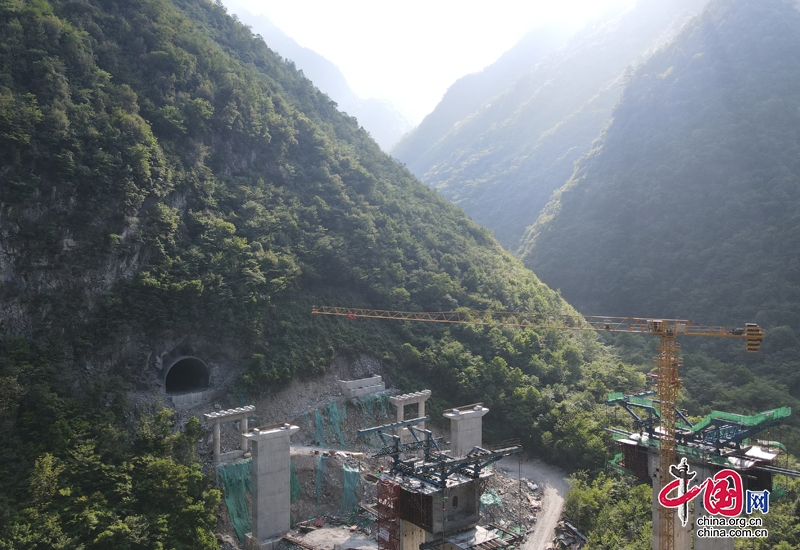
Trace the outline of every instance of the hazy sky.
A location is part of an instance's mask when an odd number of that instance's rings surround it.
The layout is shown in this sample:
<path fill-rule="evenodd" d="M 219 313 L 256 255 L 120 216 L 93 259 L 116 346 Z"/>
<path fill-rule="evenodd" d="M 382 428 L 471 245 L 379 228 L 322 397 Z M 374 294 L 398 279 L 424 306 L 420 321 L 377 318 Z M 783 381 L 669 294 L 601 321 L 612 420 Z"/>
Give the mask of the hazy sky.
<path fill-rule="evenodd" d="M 254 14 L 263 14 L 302 46 L 313 50 L 330 60 L 341 69 L 355 93 L 363 98 L 374 97 L 389 99 L 406 112 L 415 124 L 434 108 L 448 87 L 461 76 L 481 70 L 513 46 L 527 30 L 546 22 L 577 28 L 613 7 L 632 4 L 634 0 L 495 0 L 491 1 L 447 0 L 237 0 Z"/>

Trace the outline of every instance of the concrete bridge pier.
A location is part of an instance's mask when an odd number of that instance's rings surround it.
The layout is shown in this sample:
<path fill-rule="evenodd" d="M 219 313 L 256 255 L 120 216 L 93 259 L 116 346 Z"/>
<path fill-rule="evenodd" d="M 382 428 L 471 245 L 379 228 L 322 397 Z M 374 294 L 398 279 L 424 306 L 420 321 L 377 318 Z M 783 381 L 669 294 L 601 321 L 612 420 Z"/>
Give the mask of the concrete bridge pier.
<path fill-rule="evenodd" d="M 405 407 L 408 405 L 418 404 L 418 410 L 416 418 L 420 418 L 425 416 L 425 402 L 431 397 L 431 390 L 426 389 L 421 391 L 397 396 L 393 396 L 389 398 L 390 403 L 396 407 L 397 411 L 397 422 L 403 422 L 405 419 Z M 407 428 L 399 428 L 396 435 L 400 436 L 403 443 L 413 441 L 413 437 Z M 421 422 L 416 427 L 423 429 L 425 428 L 425 423 Z"/>
<path fill-rule="evenodd" d="M 242 407 L 204 414 L 205 420 L 213 425 L 213 456 L 215 465 L 224 462 L 242 457 L 247 452 L 247 439 L 245 435 L 247 431 L 248 421 L 248 417 L 254 414 L 255 410 L 255 406 L 250 405 Z M 234 422 L 239 421 L 240 437 L 240 449 L 226 453 L 221 453 L 220 424 L 224 422 Z"/>
<path fill-rule="evenodd" d="M 459 457 L 464 456 L 474 448 L 482 446 L 482 417 L 489 412 L 489 409 L 484 407 L 482 403 L 447 410 L 442 416 L 450 420 L 451 434 L 451 451 L 454 456 Z"/>
<path fill-rule="evenodd" d="M 245 549 L 250 550 L 272 550 L 290 529 L 290 436 L 299 431 L 299 427 L 285 423 L 254 429 L 243 436 L 252 443 L 252 532 L 245 535 Z"/>

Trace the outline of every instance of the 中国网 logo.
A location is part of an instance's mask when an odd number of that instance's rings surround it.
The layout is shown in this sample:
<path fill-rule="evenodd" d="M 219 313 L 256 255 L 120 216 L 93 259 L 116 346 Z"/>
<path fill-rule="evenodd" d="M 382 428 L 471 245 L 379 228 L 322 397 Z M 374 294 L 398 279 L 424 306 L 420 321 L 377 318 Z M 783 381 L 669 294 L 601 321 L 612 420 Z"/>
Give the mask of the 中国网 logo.
<path fill-rule="evenodd" d="M 732 518 L 738 516 L 744 511 L 749 514 L 756 510 L 766 514 L 769 509 L 769 490 L 758 491 L 744 490 L 741 475 L 734 470 L 724 469 L 698 484 L 692 484 L 697 474 L 690 470 L 685 456 L 679 464 L 670 466 L 670 473 L 674 479 L 661 488 L 658 495 L 659 504 L 668 508 L 677 508 L 683 526 L 687 526 L 688 516 L 688 504 L 703 492 L 703 505 L 710 515 L 716 515 Z"/>

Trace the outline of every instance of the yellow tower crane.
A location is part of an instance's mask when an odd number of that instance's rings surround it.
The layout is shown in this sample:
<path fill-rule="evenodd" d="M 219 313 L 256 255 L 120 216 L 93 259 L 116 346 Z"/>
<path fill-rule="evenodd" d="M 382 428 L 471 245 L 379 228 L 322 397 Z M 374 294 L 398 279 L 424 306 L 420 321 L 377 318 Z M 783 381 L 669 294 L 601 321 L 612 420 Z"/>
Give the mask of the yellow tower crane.
<path fill-rule="evenodd" d="M 669 468 L 676 463 L 676 418 L 675 409 L 677 394 L 681 384 L 677 374 L 682 364 L 678 354 L 680 347 L 676 339 L 680 336 L 736 338 L 745 339 L 747 352 L 757 352 L 765 333 L 757 324 L 749 323 L 743 328 L 731 328 L 701 325 L 690 320 L 550 314 L 464 310 L 443 312 L 413 312 L 322 306 L 314 306 L 311 314 L 339 316 L 351 319 L 377 319 L 517 327 L 537 329 L 574 330 L 588 330 L 602 332 L 618 332 L 655 335 L 660 338 L 659 353 L 655 360 L 658 377 L 657 395 L 660 402 L 661 427 L 659 457 L 659 489 L 669 482 Z M 674 510 L 664 507 L 659 507 L 659 550 L 674 550 Z"/>

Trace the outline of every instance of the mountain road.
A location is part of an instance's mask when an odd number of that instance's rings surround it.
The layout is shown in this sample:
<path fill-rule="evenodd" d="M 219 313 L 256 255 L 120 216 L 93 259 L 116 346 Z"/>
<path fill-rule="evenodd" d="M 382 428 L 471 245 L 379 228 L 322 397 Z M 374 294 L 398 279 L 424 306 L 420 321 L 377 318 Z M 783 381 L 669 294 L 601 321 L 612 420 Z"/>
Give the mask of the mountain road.
<path fill-rule="evenodd" d="M 522 550 L 544 550 L 549 546 L 555 534 L 555 529 L 562 512 L 568 487 L 565 473 L 556 467 L 544 463 L 538 460 L 524 460 L 520 462 L 516 457 L 508 457 L 499 461 L 496 467 L 502 470 L 510 477 L 514 477 L 518 474 L 539 485 L 542 490 L 542 505 L 541 512 L 537 517 L 536 527 L 522 546 Z"/>

